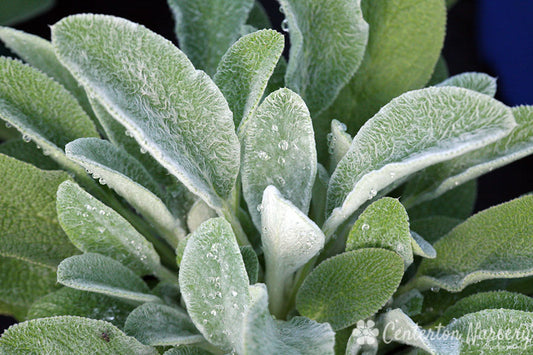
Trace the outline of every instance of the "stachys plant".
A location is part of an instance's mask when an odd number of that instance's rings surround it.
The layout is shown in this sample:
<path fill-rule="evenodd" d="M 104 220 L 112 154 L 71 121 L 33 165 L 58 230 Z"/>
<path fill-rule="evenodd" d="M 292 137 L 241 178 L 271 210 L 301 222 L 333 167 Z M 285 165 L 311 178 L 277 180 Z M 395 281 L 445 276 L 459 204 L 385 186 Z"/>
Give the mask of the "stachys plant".
<path fill-rule="evenodd" d="M 533 196 L 524 196 L 472 216 L 477 177 L 533 152 L 533 107 L 509 107 L 494 99 L 496 79 L 482 73 L 468 73 L 447 78 L 445 63 L 439 59 L 445 31 L 445 1 L 279 0 L 291 46 L 287 62 L 282 56 L 285 36 L 271 29 L 263 8 L 252 0 L 169 0 L 181 49 L 142 26 L 120 18 L 89 14 L 69 16 L 52 26 L 52 42 L 6 27 L 0 29 L 0 39 L 25 62 L 4 57 L 0 58 L 0 118 L 5 121 L 0 148 L 0 312 L 21 320 L 0 337 L 1 354 L 294 354 L 461 353 L 531 353 L 533 323 L 532 276 L 533 272 Z"/>

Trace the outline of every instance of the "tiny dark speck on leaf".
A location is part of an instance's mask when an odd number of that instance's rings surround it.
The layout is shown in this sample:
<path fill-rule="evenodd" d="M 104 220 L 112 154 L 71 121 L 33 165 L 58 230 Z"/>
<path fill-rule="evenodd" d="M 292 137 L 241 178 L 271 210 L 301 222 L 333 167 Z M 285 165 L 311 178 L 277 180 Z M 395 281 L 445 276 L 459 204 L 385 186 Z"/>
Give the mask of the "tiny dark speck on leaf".
<path fill-rule="evenodd" d="M 110 339 L 108 334 L 105 331 L 101 333 L 101 337 L 104 341 L 109 342 L 110 342 Z"/>

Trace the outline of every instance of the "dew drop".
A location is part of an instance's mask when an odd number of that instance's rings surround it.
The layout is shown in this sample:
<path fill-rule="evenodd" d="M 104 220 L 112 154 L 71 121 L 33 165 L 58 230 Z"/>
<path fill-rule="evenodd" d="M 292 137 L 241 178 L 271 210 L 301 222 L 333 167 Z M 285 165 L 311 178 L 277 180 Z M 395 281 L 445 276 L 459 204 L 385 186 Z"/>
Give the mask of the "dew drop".
<path fill-rule="evenodd" d="M 31 137 L 29 135 L 25 134 L 22 137 L 23 141 L 27 143 L 31 142 Z"/>
<path fill-rule="evenodd" d="M 104 233 L 105 231 L 105 227 L 99 227 L 98 230 L 100 233 Z"/>
<path fill-rule="evenodd" d="M 12 126 L 9 122 L 5 122 L 5 127 L 7 128 L 11 128 Z"/>
<path fill-rule="evenodd" d="M 289 146 L 289 143 L 285 140 L 283 140 L 279 142 L 278 146 L 281 150 L 285 151 L 288 150 Z"/>
<path fill-rule="evenodd" d="M 373 188 L 369 191 L 369 198 L 368 198 L 369 200 L 373 198 L 377 195 L 377 191 Z"/>
<path fill-rule="evenodd" d="M 396 174 L 395 172 L 390 172 L 389 176 L 390 174 L 390 178 L 393 178 L 391 179 L 395 178 Z"/>
<path fill-rule="evenodd" d="M 235 297 L 239 294 L 234 290 L 232 290 L 231 293 L 233 297 Z"/>
<path fill-rule="evenodd" d="M 216 310 L 212 310 L 210 313 L 211 315 L 216 316 L 217 314 Z"/>
<path fill-rule="evenodd" d="M 205 325 L 206 323 L 207 325 L 207 319 L 203 319 L 202 323 Z"/>
<path fill-rule="evenodd" d="M 272 131 L 274 132 L 278 132 L 279 130 L 278 126 L 274 124 L 273 126 L 272 124 Z"/>
<path fill-rule="evenodd" d="M 433 288 L 432 286 L 430 290 L 433 292 L 438 292 L 440 291 L 440 287 L 434 286 Z"/>
<path fill-rule="evenodd" d="M 278 177 L 280 176 L 276 177 L 276 181 L 279 185 L 280 186 L 284 186 L 286 182 L 285 181 L 283 177 Z"/>
<path fill-rule="evenodd" d="M 128 130 L 126 130 L 125 133 L 126 136 L 131 137 L 132 137 L 132 133 Z"/>
<path fill-rule="evenodd" d="M 147 152 L 147 150 L 143 147 L 140 148 L 140 153 L 142 154 L 146 154 Z"/>
<path fill-rule="evenodd" d="M 262 212 L 263 208 L 262 204 L 258 204 L 256 207 L 256 209 L 258 212 Z"/>
<path fill-rule="evenodd" d="M 285 14 L 285 12 L 282 6 L 279 7 L 279 12 L 283 14 Z"/>
<path fill-rule="evenodd" d="M 287 19 L 284 19 L 281 24 L 281 29 L 285 32 L 289 32 L 289 23 Z"/>
<path fill-rule="evenodd" d="M 258 157 L 262 160 L 266 160 L 265 161 L 270 159 L 270 157 L 267 153 L 263 151 L 259 151 L 258 153 Z"/>
<path fill-rule="evenodd" d="M 100 210 L 99 213 L 101 215 L 106 215 L 106 212 L 104 210 Z"/>
<path fill-rule="evenodd" d="M 283 166 L 285 164 L 286 160 L 282 157 L 278 157 L 278 164 L 282 165 Z"/>
<path fill-rule="evenodd" d="M 105 179 L 101 178 L 99 178 L 99 183 L 102 185 L 106 185 L 106 183 Z"/>
<path fill-rule="evenodd" d="M 370 228 L 370 227 L 367 223 L 363 223 L 361 227 L 362 230 L 365 231 L 369 230 Z"/>

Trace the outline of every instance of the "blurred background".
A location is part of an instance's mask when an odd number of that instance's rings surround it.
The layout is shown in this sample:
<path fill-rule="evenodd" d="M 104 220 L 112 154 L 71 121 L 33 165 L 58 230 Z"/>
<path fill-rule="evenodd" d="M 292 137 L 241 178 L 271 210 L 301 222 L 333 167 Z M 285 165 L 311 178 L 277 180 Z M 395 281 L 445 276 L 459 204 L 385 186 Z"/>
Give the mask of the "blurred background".
<path fill-rule="evenodd" d="M 485 72 L 498 78 L 498 90 L 496 98 L 511 106 L 523 104 L 533 105 L 533 15 L 533 1 L 517 0 L 460 0 L 449 10 L 447 33 L 443 52 L 451 75 L 469 71 Z M 174 25 L 166 0 L 133 0 L 125 1 L 93 0 L 57 0 L 48 11 L 34 18 L 17 23 L 13 27 L 50 39 L 49 26 L 70 14 L 83 13 L 101 13 L 123 17 L 143 25 L 176 43 L 173 29 Z M 479 178 L 476 212 L 533 191 L 533 155 Z M 279 4 L 274 0 L 261 0 L 270 17 L 275 29 L 281 30 L 282 15 L 279 11 Z M 0 331 L 14 322 L 12 318 L 0 316 Z M 2 4 L 17 0 L 0 1 L 0 23 L 2 20 Z"/>

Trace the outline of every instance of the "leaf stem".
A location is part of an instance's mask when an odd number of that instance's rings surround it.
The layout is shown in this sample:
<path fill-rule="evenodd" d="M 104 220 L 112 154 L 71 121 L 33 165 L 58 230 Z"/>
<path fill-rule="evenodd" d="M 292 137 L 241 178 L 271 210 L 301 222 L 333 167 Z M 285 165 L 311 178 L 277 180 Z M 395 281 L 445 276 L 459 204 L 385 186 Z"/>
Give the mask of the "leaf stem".
<path fill-rule="evenodd" d="M 225 203 L 222 208 L 221 208 L 216 212 L 222 216 L 230 223 L 232 227 L 238 242 L 240 246 L 251 245 L 244 230 L 238 218 L 234 212 L 233 206 L 229 204 Z"/>

